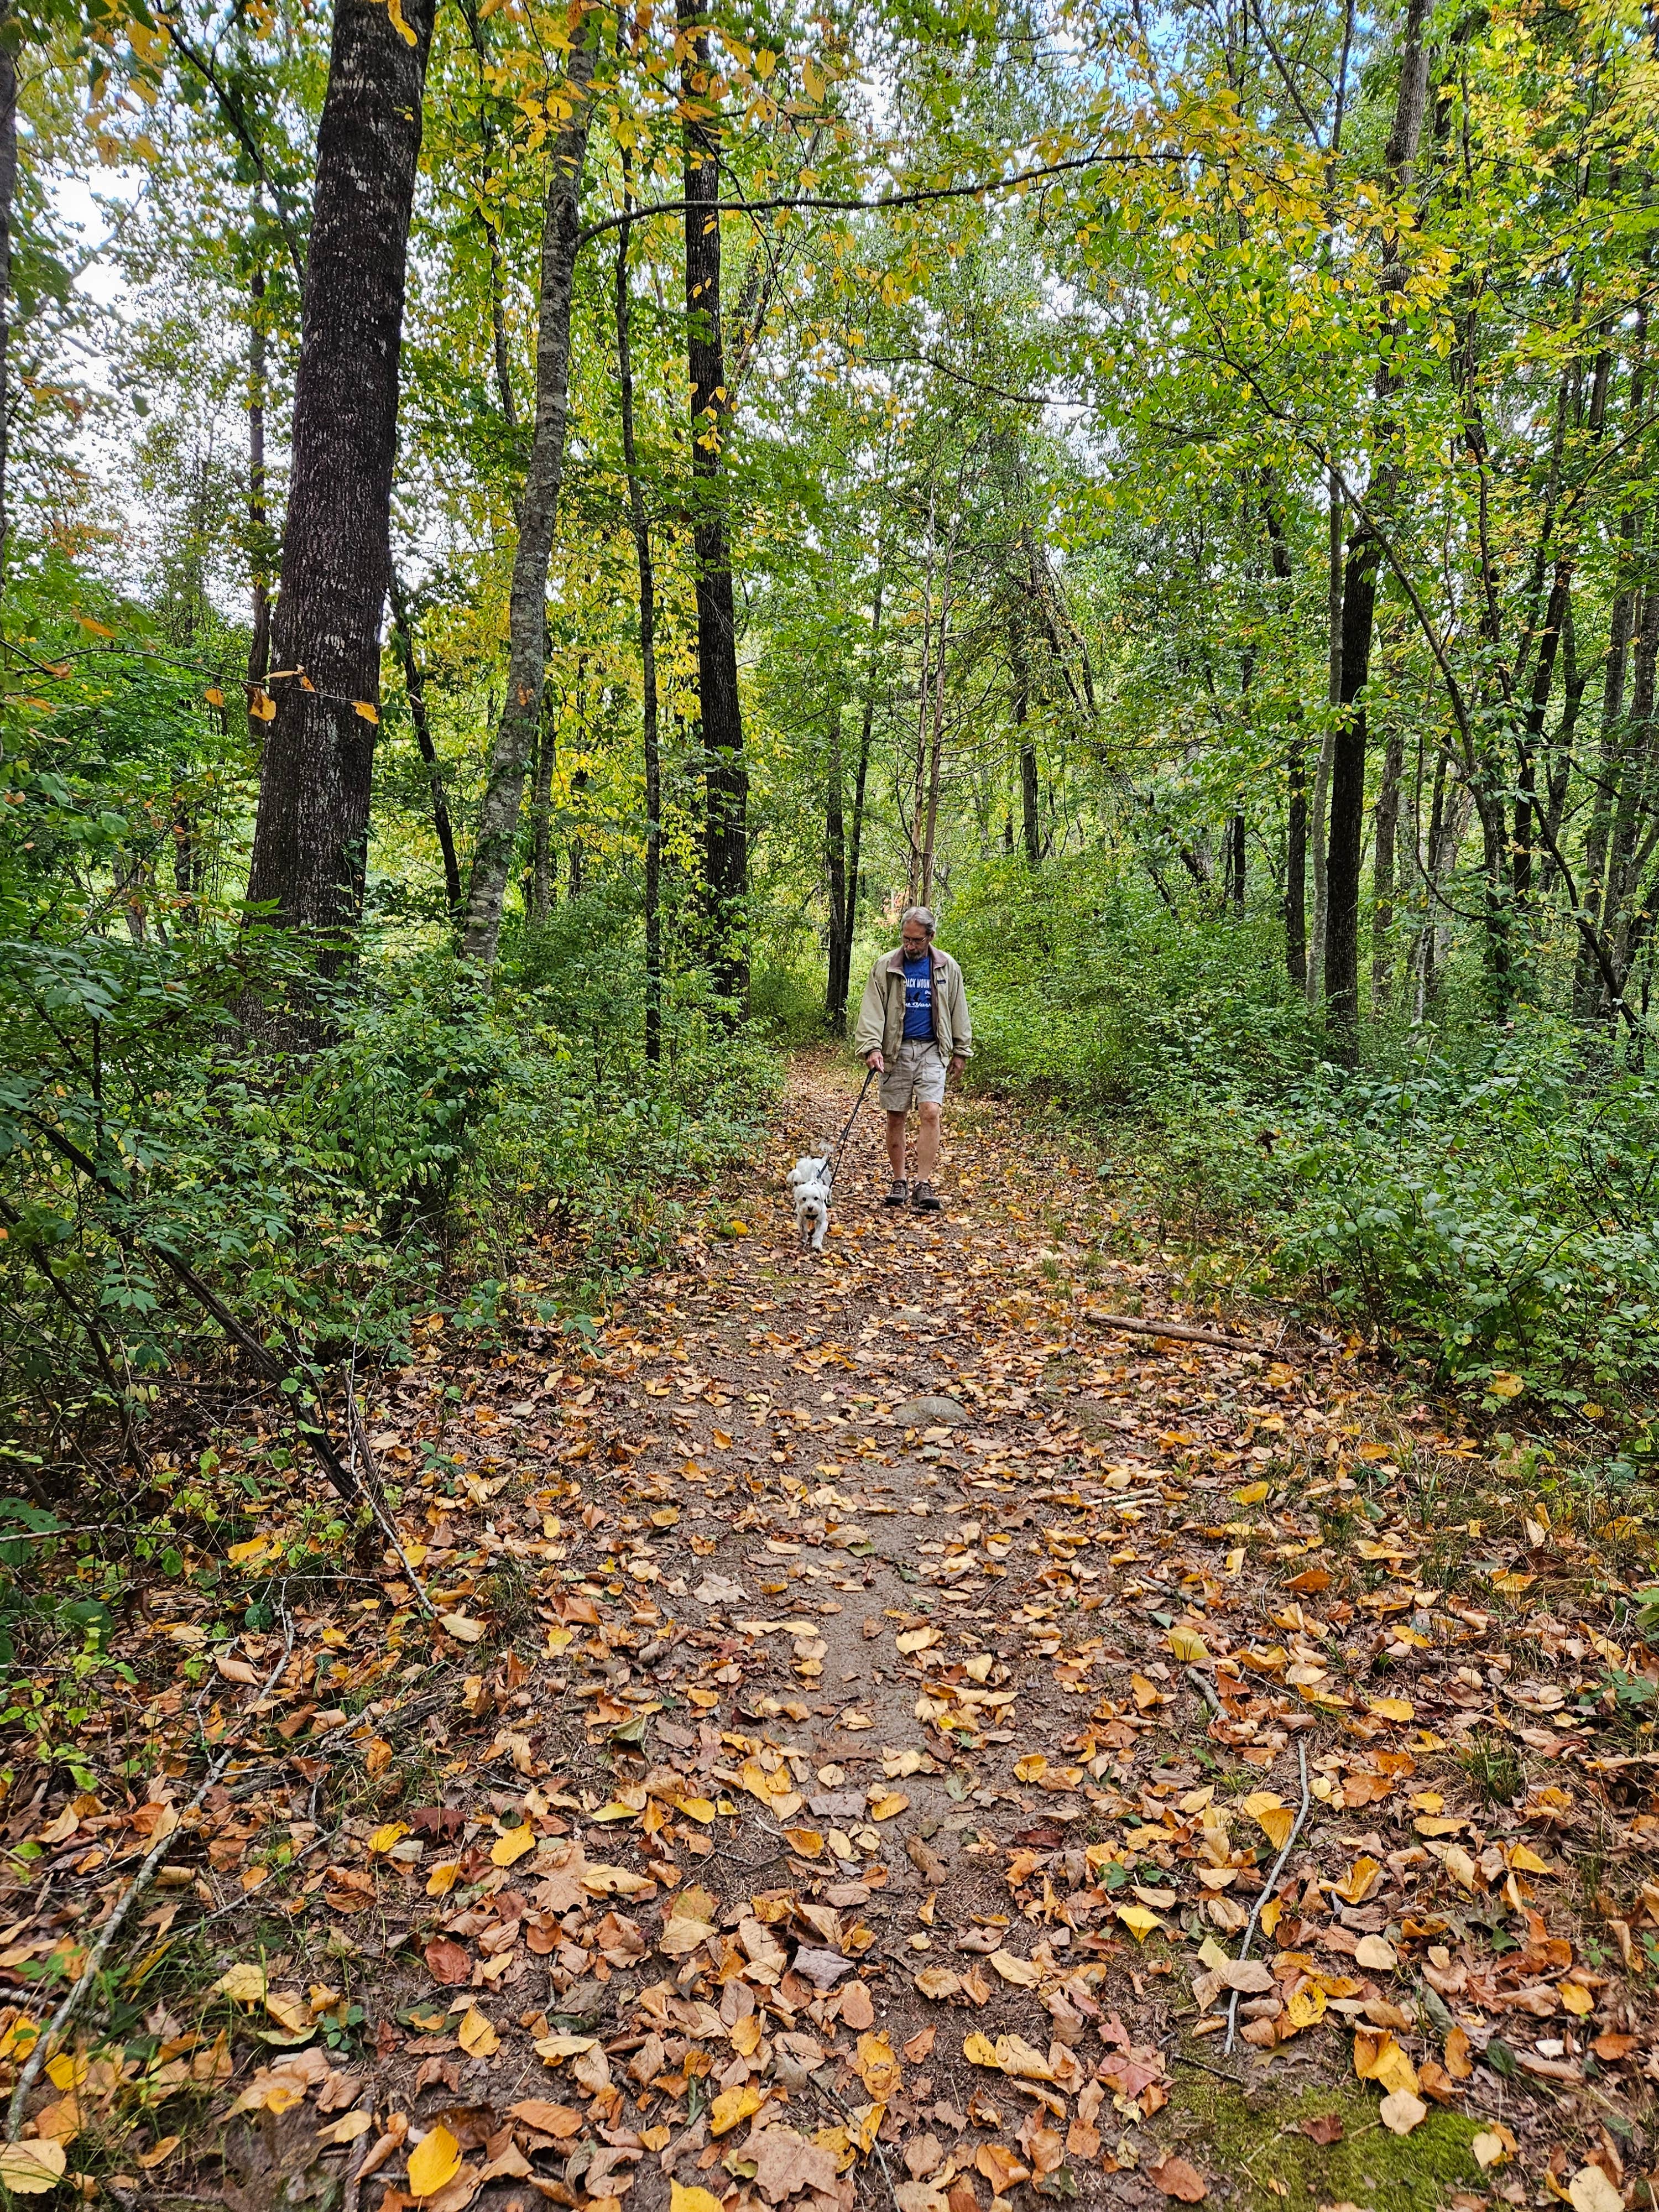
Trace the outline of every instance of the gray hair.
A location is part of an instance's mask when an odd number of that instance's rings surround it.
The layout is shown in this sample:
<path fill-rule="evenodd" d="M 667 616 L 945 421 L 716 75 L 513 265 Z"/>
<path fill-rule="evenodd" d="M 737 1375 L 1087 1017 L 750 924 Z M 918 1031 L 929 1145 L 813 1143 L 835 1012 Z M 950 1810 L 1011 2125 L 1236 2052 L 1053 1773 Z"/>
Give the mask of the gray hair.
<path fill-rule="evenodd" d="M 923 927 L 930 939 L 933 936 L 936 926 L 933 914 L 929 908 L 921 906 L 914 906 L 906 909 L 901 916 L 901 930 L 906 923 L 915 921 Z"/>

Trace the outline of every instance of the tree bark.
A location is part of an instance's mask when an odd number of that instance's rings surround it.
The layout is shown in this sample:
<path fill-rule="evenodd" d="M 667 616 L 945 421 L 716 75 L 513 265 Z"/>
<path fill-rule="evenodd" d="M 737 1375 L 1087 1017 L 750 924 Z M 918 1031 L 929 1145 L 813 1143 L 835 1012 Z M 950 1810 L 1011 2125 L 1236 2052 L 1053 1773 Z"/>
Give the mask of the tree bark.
<path fill-rule="evenodd" d="M 266 286 L 263 267 L 255 267 L 250 281 L 251 299 L 247 414 L 249 438 L 248 500 L 252 624 L 247 669 L 250 702 L 264 685 L 270 668 L 271 605 L 268 559 L 268 520 L 265 445 L 265 410 L 267 380 L 267 342 L 264 308 Z M 249 712 L 249 733 L 257 748 L 263 748 L 265 729 L 264 720 Z"/>
<path fill-rule="evenodd" d="M 453 924 L 459 921 L 461 905 L 461 890 L 458 860 L 441 768 L 431 733 L 422 674 L 405 597 L 395 568 L 390 571 L 390 595 L 404 677 L 404 686 L 417 745 L 428 779 L 434 823 L 443 867 L 447 911 Z"/>
<path fill-rule="evenodd" d="M 848 911 L 843 765 L 841 729 L 841 706 L 838 699 L 830 709 L 827 765 L 825 836 L 830 915 L 828 967 L 825 1004 L 825 1027 L 834 1035 L 844 1019 L 844 1000 L 838 1009 L 835 998 L 835 984 L 839 964 L 840 947 L 848 933 Z"/>
<path fill-rule="evenodd" d="M 422 93 L 435 0 L 411 0 L 400 14 L 369 0 L 336 0 L 328 87 L 321 115 L 294 409 L 290 480 L 273 636 L 275 716 L 268 727 L 247 894 L 251 905 L 271 904 L 280 925 L 317 933 L 319 965 L 334 969 L 362 913 L 378 705 L 380 626 L 390 574 L 389 510 L 395 453 L 408 230 L 420 143 Z"/>
<path fill-rule="evenodd" d="M 1375 848 L 1373 860 L 1372 1004 L 1377 1012 L 1389 1003 L 1392 989 L 1393 941 L 1397 867 L 1397 843 L 1404 751 L 1404 732 L 1396 720 L 1389 726 L 1385 744 L 1382 774 L 1374 812 Z"/>
<path fill-rule="evenodd" d="M 535 412 L 509 597 L 508 667 L 502 708 L 494 741 L 471 871 L 463 949 L 466 960 L 486 970 L 495 964 L 524 790 L 542 712 L 546 672 L 546 592 L 565 458 L 572 301 L 580 233 L 580 202 L 592 113 L 591 88 L 596 58 L 595 31 L 588 25 L 571 53 L 562 90 L 571 109 L 554 143 L 541 246 Z"/>
<path fill-rule="evenodd" d="M 645 1054 L 649 1064 L 660 1060 L 663 971 L 660 896 L 662 835 L 660 760 L 656 650 L 654 563 L 635 442 L 628 264 L 631 225 L 625 220 L 619 228 L 615 290 L 622 437 L 632 532 L 641 585 L 639 627 L 642 686 L 642 726 L 647 827 L 644 875 L 645 978 Z"/>
<path fill-rule="evenodd" d="M 885 576 L 885 550 L 878 545 L 877 573 L 872 605 L 869 667 L 866 675 L 847 861 L 847 892 L 840 938 L 832 946 L 826 1005 L 831 1030 L 837 1034 L 844 1033 L 850 981 L 852 946 L 860 902 L 862 847 L 868 764 L 871 752 Z"/>
<path fill-rule="evenodd" d="M 742 1018 L 747 1000 L 748 781 L 736 657 L 734 603 L 723 480 L 723 448 L 732 419 L 732 403 L 725 374 L 720 295 L 721 252 L 718 151 L 709 96 L 710 65 L 707 27 L 695 0 L 677 0 L 684 133 L 685 287 L 690 404 L 699 707 L 706 786 L 705 904 L 714 988 L 732 1022 Z"/>
<path fill-rule="evenodd" d="M 1030 661 L 1021 623 L 1021 611 L 1017 610 L 1010 627 L 1010 657 L 1013 680 L 1012 714 L 1017 733 L 1021 793 L 1023 841 L 1027 865 L 1035 872 L 1042 860 L 1038 766 L 1036 748 L 1029 734 Z"/>
<path fill-rule="evenodd" d="M 1325 958 L 1327 1015 L 1338 1054 L 1352 1060 L 1358 1046 L 1359 902 L 1368 732 L 1364 694 L 1369 676 L 1381 544 L 1370 520 L 1358 518 L 1344 568 L 1338 711 L 1333 733 Z M 1390 186 L 1397 193 L 1408 187 L 1415 164 L 1424 116 L 1428 58 L 1425 38 L 1428 0 L 1408 0 L 1401 33 L 1400 82 L 1385 158 Z M 1389 403 L 1400 380 L 1386 358 L 1376 371 L 1377 453 L 1368 505 L 1371 515 L 1386 516 L 1394 501 L 1398 465 L 1391 456 L 1395 436 Z M 1401 283 L 1397 238 L 1389 244 L 1383 284 L 1393 294 Z"/>
<path fill-rule="evenodd" d="M 9 425 L 10 422 L 9 356 L 13 213 L 17 167 L 17 55 L 10 44 L 0 37 L 0 591 L 3 586 L 9 545 Z M 12 12 L 11 0 L 0 3 L 0 31 L 8 30 Z"/>

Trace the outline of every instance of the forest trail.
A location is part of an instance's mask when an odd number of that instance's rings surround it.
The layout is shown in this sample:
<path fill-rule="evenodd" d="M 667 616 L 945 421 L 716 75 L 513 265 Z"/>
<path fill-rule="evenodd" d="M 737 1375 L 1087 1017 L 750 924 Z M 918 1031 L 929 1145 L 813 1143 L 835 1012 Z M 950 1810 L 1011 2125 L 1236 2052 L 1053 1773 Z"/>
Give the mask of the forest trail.
<path fill-rule="evenodd" d="M 886 1212 L 878 1115 L 860 1117 L 823 1258 L 799 1251 L 782 1178 L 808 1138 L 841 1127 L 854 1091 L 842 1063 L 799 1061 L 771 1142 L 579 1352 L 580 1338 L 532 1335 L 487 1365 L 434 1329 L 422 1361 L 374 1391 L 369 1426 L 384 1475 L 410 1470 L 400 1535 L 442 1621 L 425 1624 L 389 1549 L 374 1583 L 283 1584 L 295 1647 L 187 1598 L 133 1637 L 134 1726 L 173 1753 L 149 1807 L 52 1797 L 29 1808 L 46 1855 L 24 1878 L 0 1972 L 74 1951 L 75 1929 L 195 1786 L 198 1728 L 246 1753 L 185 1825 L 125 1976 L 130 2022 L 117 2068 L 86 2026 L 90 2073 L 63 2057 L 29 2100 L 35 2137 L 109 2145 L 114 2201 L 189 2204 L 463 2207 L 726 2208 L 991 2212 L 1048 2197 L 1376 2209 L 1549 2201 L 1618 2212 L 1650 2158 L 1650 1942 L 1641 1937 L 1650 1741 L 1605 1687 L 1618 1531 L 1500 1503 L 1486 1460 L 1425 1407 L 1400 1421 L 1340 1344 L 1270 1355 L 1113 1334 L 1091 1312 L 1172 1316 L 1166 1264 L 1079 1152 L 987 1101 L 950 1102 L 938 1217 Z M 1310 1808 L 1238 1968 L 1241 1935 L 1301 1807 L 1304 1754 Z"/>

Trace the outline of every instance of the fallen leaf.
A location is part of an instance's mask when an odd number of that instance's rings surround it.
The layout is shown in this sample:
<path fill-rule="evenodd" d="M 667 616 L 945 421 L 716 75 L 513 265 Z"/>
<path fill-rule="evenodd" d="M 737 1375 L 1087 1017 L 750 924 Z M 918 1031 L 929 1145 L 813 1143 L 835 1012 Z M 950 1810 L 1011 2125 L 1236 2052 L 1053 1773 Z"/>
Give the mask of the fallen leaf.
<path fill-rule="evenodd" d="M 473 2004 L 463 2018 L 457 2031 L 458 2041 L 473 2057 L 489 2057 L 500 2048 L 499 2037 L 489 2019 Z"/>
<path fill-rule="evenodd" d="M 410 2154 L 408 2165 L 408 2186 L 410 2195 L 418 2199 L 433 2197 L 454 2179 L 462 2164 L 459 2142 L 441 2122 L 434 2126 Z"/>
<path fill-rule="evenodd" d="M 1163 1925 L 1157 1916 L 1139 1905 L 1116 1907 L 1115 1917 L 1135 1936 L 1138 1942 L 1144 1942 L 1147 1936 Z"/>
<path fill-rule="evenodd" d="M 492 1863 L 500 1868 L 509 1867 L 535 1848 L 537 1840 L 533 1829 L 527 1822 L 519 1826 L 505 1830 L 491 1846 L 490 1856 Z"/>
<path fill-rule="evenodd" d="M 1397 1954 L 1394 1946 L 1382 1936 L 1372 1935 L 1363 1936 L 1357 1944 L 1354 1954 L 1356 1964 L 1365 1971 L 1372 1972 L 1388 1972 L 1393 1971 L 1397 1963 Z"/>
<path fill-rule="evenodd" d="M 1428 2106 L 1410 2090 L 1395 2089 L 1382 2100 L 1378 2112 L 1383 2126 L 1397 2136 L 1408 2135 L 1427 2116 Z M 1581 2208 L 1581 2212 L 1592 2212 L 1592 2208 Z M 1594 2208 L 1594 2212 L 1601 2212 L 1601 2208 Z"/>
<path fill-rule="evenodd" d="M 1567 2196 L 1576 2212 L 1623 2212 L 1623 2194 L 1598 2164 L 1586 2164 L 1575 2173 L 1567 2185 Z"/>
<path fill-rule="evenodd" d="M 483 1625 L 465 1615 L 455 1613 L 441 1617 L 440 1625 L 455 1640 L 469 1644 L 480 1641 L 485 1632 Z"/>
<path fill-rule="evenodd" d="M 763 2100 L 762 2092 L 751 2082 L 722 2091 L 715 2099 L 709 2114 L 709 2131 L 717 2137 L 726 2133 L 758 2111 Z"/>
<path fill-rule="evenodd" d="M 1147 2178 L 1164 2194 L 1184 2203 L 1194 2203 L 1202 2201 L 1207 2193 L 1207 2184 L 1193 2166 L 1183 2158 L 1170 2154 L 1146 2169 Z"/>
<path fill-rule="evenodd" d="M 67 2154 L 64 2143 L 55 2138 L 40 2137 L 0 2144 L 0 2185 L 15 2194 L 36 2194 L 49 2191 L 66 2172 Z"/>
<path fill-rule="evenodd" d="M 674 2180 L 671 2184 L 671 2212 L 722 2212 L 721 2200 L 709 2191 L 700 2186 L 689 2186 Z"/>
<path fill-rule="evenodd" d="M 1344 2124 L 1340 2114 L 1334 2112 L 1305 2118 L 1298 2123 L 1299 2131 L 1316 2145 L 1326 2146 L 1343 2139 Z"/>
<path fill-rule="evenodd" d="M 464 1946 L 450 1938 L 434 1936 L 425 1945 L 423 1954 L 425 1963 L 434 1982 L 443 1986 L 457 1986 L 469 1981 L 471 1971 L 471 1955 Z"/>
<path fill-rule="evenodd" d="M 1041 1978 L 1039 1970 L 1030 1961 L 1000 1948 L 988 1956 L 987 1963 L 1006 1982 L 1018 1987 L 1032 1988 L 1037 1986 Z"/>

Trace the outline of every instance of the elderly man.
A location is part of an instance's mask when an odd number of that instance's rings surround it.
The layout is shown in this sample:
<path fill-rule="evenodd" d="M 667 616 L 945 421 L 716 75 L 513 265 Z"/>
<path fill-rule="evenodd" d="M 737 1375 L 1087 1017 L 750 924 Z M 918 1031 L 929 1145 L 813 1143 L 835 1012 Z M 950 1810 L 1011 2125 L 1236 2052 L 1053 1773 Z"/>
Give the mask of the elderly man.
<path fill-rule="evenodd" d="M 902 916 L 901 947 L 877 960 L 865 988 L 854 1032 L 855 1048 L 870 1068 L 881 1073 L 880 1098 L 887 1116 L 887 1146 L 893 1177 L 884 1204 L 935 1212 L 940 1206 L 933 1187 L 947 1072 L 958 1075 L 973 1047 L 970 1020 L 959 965 L 933 943 L 934 917 L 927 908 L 913 907 Z M 914 1104 L 919 1115 L 915 1184 L 906 1178 L 907 1114 Z"/>

